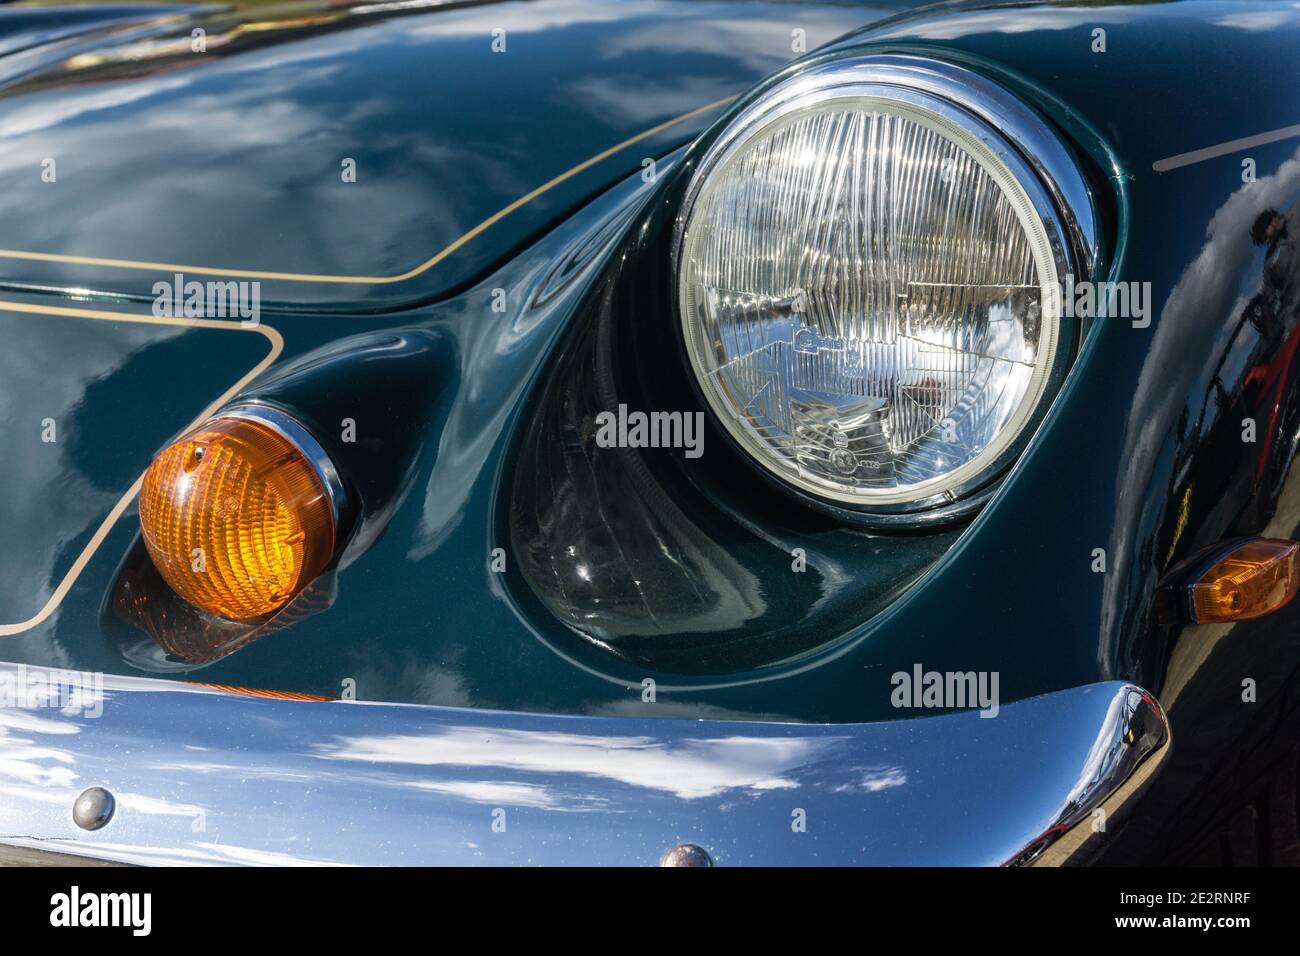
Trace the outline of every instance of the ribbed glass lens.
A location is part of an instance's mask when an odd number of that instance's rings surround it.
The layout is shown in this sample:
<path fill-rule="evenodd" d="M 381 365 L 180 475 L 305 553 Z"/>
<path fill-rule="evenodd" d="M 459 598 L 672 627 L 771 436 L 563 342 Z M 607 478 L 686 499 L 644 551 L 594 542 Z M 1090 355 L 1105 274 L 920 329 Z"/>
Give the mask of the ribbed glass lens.
<path fill-rule="evenodd" d="M 140 494 L 140 520 L 145 547 L 162 577 L 184 600 L 222 617 L 244 621 L 269 614 L 283 607 L 324 568 L 333 555 L 335 529 L 328 492 L 300 449 L 265 423 L 238 418 L 219 418 L 200 427 L 161 451 L 145 473 Z"/>
<path fill-rule="evenodd" d="M 707 161 L 681 237 L 679 284 L 685 337 L 695 371 L 714 411 L 746 450 L 771 471 L 816 495 L 863 505 L 906 503 L 949 492 L 985 472 L 1022 430 L 1042 396 L 1057 344 L 1059 311 L 1055 262 L 1042 221 L 1016 178 L 981 139 L 954 121 L 906 103 L 855 95 L 797 108 L 728 142 L 712 165 Z"/>

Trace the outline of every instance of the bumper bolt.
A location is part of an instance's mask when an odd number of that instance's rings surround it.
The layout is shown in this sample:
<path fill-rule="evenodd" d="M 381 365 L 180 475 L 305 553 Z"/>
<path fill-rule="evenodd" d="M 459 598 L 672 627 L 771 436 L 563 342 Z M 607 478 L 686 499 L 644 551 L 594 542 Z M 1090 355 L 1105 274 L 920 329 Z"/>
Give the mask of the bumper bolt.
<path fill-rule="evenodd" d="M 73 819 L 80 828 L 93 831 L 102 828 L 111 820 L 115 810 L 115 799 L 109 791 L 101 787 L 92 787 L 82 792 L 73 803 Z"/>
<path fill-rule="evenodd" d="M 658 865 L 662 867 L 713 867 L 713 861 L 707 852 L 699 846 L 692 844 L 683 844 L 671 848 L 663 854 Z"/>

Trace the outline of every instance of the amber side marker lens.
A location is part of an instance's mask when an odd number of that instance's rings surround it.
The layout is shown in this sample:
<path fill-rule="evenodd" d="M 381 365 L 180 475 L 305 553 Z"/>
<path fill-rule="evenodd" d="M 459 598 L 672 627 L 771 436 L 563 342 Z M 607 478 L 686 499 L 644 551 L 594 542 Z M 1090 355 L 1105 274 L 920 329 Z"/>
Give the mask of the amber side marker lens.
<path fill-rule="evenodd" d="M 1298 543 L 1279 539 L 1249 539 L 1238 544 L 1219 556 L 1187 589 L 1189 616 L 1194 623 L 1225 622 L 1255 618 L 1273 612 L 1291 601 L 1300 586 L 1300 571 L 1297 567 Z"/>
<path fill-rule="evenodd" d="M 260 408 L 216 417 L 166 448 L 154 459 L 143 479 L 139 509 L 144 544 L 161 577 L 183 598 L 198 607 L 227 619 L 248 620 L 263 617 L 283 607 L 327 566 L 335 551 L 338 479 L 321 450 L 299 424 L 276 410 Z"/>

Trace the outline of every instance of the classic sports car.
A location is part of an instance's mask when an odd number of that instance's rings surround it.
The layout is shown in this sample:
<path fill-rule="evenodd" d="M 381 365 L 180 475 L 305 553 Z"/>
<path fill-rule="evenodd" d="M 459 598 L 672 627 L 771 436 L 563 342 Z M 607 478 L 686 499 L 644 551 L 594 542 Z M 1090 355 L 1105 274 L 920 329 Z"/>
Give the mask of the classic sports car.
<path fill-rule="evenodd" d="M 15 6 L 0 19 L 0 761 L 0 860 L 89 859 L 122 863 L 805 864 L 1299 863 L 1297 784 L 1300 546 L 1300 204 L 1300 8 L 1272 3 L 1012 3 L 335 0 L 267 6 Z"/>

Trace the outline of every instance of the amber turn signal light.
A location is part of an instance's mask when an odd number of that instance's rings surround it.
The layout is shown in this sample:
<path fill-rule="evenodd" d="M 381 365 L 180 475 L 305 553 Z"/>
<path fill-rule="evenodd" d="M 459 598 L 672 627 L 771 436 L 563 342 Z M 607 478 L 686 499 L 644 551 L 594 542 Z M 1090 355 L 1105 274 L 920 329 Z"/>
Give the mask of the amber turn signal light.
<path fill-rule="evenodd" d="M 1187 587 L 1187 609 L 1192 623 L 1227 622 L 1255 618 L 1273 612 L 1291 601 L 1300 586 L 1300 570 L 1297 566 L 1298 543 L 1279 539 L 1247 539 L 1212 559 L 1212 564 Z"/>
<path fill-rule="evenodd" d="M 183 599 L 215 615 L 236 620 L 258 619 L 279 610 L 326 567 L 334 555 L 341 490 L 336 473 L 322 450 L 300 424 L 277 410 L 256 406 L 221 414 L 165 448 L 152 462 L 143 479 L 139 509 L 144 545 L 161 576 Z"/>

